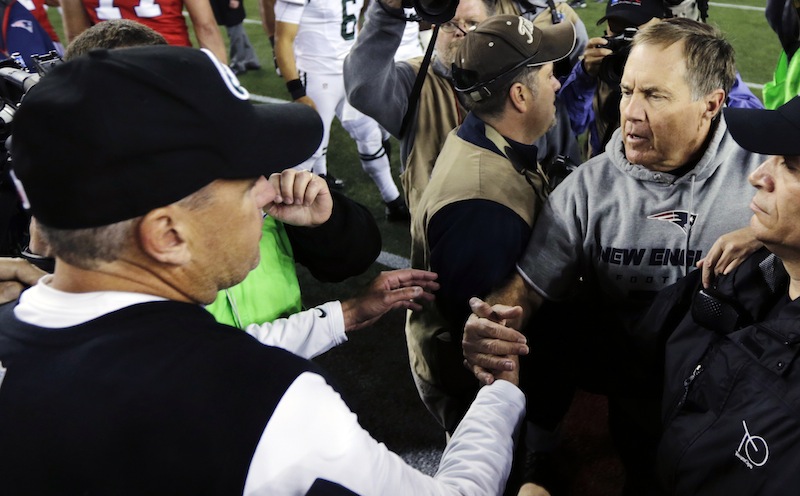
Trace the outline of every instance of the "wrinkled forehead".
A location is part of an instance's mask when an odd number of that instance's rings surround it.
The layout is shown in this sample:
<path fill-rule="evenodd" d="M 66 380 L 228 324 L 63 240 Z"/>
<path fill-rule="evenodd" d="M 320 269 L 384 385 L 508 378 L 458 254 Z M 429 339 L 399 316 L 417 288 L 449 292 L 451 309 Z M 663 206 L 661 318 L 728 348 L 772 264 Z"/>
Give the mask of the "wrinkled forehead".
<path fill-rule="evenodd" d="M 630 79 L 645 80 L 650 84 L 660 83 L 668 86 L 681 83 L 687 85 L 685 76 L 687 71 L 682 43 L 677 43 L 667 46 L 655 44 L 640 43 L 633 46 L 626 62 L 622 79 L 623 83 Z M 626 82 L 631 85 L 631 80 Z"/>

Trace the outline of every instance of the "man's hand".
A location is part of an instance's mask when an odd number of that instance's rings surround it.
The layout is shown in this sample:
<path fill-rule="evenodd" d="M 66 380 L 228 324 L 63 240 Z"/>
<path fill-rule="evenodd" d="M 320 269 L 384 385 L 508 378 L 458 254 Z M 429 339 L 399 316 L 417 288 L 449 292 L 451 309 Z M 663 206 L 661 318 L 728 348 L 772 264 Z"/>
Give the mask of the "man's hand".
<path fill-rule="evenodd" d="M 0 304 L 15 300 L 24 289 L 36 283 L 46 273 L 23 259 L 17 258 L 0 258 Z"/>
<path fill-rule="evenodd" d="M 362 294 L 354 298 L 342 302 L 342 307 L 346 331 L 357 330 L 372 324 L 389 311 L 395 309 L 405 309 L 418 310 L 422 308 L 420 300 L 430 301 L 434 299 L 432 292 L 439 289 L 439 284 L 435 281 L 437 274 L 428 271 L 413 269 L 402 269 L 382 273 L 374 279 Z"/>
<path fill-rule="evenodd" d="M 584 52 L 583 57 L 583 67 L 585 72 L 592 77 L 597 77 L 599 73 L 600 65 L 602 61 L 606 56 L 611 55 L 613 51 L 603 47 L 607 44 L 607 40 L 601 37 L 588 39 L 587 47 Z"/>
<path fill-rule="evenodd" d="M 529 352 L 526 336 L 509 326 L 519 326 L 523 312 L 522 306 L 513 307 L 497 304 L 491 306 L 476 296 L 469 301 L 472 312 L 465 325 L 462 346 L 466 365 L 483 384 L 490 384 L 499 378 L 509 380 L 510 377 L 518 376 L 518 355 L 525 355 Z"/>
<path fill-rule="evenodd" d="M 316 227 L 326 222 L 332 214 L 333 202 L 327 183 L 324 179 L 308 171 L 299 171 L 292 169 L 287 169 L 280 173 L 275 173 L 270 176 L 269 180 L 275 190 L 276 195 L 272 203 L 267 204 L 264 208 L 265 212 L 276 219 L 290 225 L 308 227 Z"/>
<path fill-rule="evenodd" d="M 715 277 L 721 274 L 728 274 L 754 252 L 763 247 L 763 243 L 756 239 L 752 230 L 749 226 L 720 236 L 714 243 L 706 256 L 695 264 L 702 269 L 702 284 L 707 289 L 712 283 Z"/>
<path fill-rule="evenodd" d="M 523 484 L 516 496 L 550 496 L 550 494 L 547 490 L 540 486 L 534 483 L 531 482 Z"/>

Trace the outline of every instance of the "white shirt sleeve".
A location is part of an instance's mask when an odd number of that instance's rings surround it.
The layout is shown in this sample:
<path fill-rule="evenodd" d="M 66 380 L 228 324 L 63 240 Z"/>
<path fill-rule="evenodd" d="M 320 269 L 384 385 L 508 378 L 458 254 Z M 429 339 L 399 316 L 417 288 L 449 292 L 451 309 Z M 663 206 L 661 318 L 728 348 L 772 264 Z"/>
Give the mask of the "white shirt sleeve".
<path fill-rule="evenodd" d="M 278 21 L 293 24 L 299 24 L 305 8 L 306 0 L 276 0 L 274 7 L 276 21 Z"/>
<path fill-rule="evenodd" d="M 298 377 L 285 393 L 264 431 L 252 459 L 245 486 L 245 496 L 268 495 L 277 496 L 304 495 L 317 478 L 337 483 L 362 496 L 412 495 L 483 495 L 502 494 L 511 466 L 515 436 L 525 410 L 525 396 L 517 387 L 505 381 L 496 381 L 493 385 L 483 387 L 445 450 L 439 470 L 433 478 L 414 469 L 376 440 L 358 424 L 357 417 L 321 376 L 308 372 Z"/>
<path fill-rule="evenodd" d="M 344 328 L 344 319 L 340 301 L 332 301 L 306 311 L 293 314 L 287 318 L 261 324 L 251 324 L 245 328 L 246 332 L 263 344 L 282 348 L 304 358 L 309 359 L 313 358 L 348 340 Z"/>

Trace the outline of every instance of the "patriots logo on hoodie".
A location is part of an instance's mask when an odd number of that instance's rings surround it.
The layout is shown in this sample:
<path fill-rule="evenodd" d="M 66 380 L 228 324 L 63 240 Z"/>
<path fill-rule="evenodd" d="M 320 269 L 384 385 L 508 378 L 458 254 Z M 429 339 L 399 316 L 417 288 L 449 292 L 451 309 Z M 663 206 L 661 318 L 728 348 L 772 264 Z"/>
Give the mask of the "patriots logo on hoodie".
<path fill-rule="evenodd" d="M 669 211 L 663 212 L 648 216 L 647 219 L 664 221 L 672 223 L 682 230 L 687 236 L 689 230 L 696 220 L 697 215 L 684 210 L 673 210 Z"/>
<path fill-rule="evenodd" d="M 17 20 L 10 25 L 10 27 L 17 28 L 22 28 L 26 30 L 31 33 L 35 32 L 34 31 L 33 25 L 32 21 L 28 20 Z"/>

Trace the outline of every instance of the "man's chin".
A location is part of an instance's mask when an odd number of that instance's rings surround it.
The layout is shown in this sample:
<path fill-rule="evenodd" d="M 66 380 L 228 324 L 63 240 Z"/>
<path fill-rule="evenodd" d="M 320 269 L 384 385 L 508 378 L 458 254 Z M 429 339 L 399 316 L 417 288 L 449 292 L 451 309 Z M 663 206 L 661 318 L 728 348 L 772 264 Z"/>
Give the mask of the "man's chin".
<path fill-rule="evenodd" d="M 649 162 L 644 152 L 640 152 L 627 146 L 625 148 L 625 156 L 628 161 L 633 164 L 641 165 L 647 167 Z"/>

